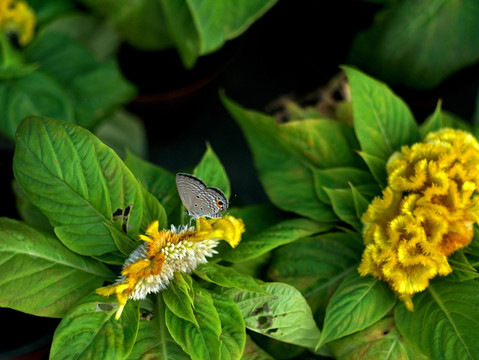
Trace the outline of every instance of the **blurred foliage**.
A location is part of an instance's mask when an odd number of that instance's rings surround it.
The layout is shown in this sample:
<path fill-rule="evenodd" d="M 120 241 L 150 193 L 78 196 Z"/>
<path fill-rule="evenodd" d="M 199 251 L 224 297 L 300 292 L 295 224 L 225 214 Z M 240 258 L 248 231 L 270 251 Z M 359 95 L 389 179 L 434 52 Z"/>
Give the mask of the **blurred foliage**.
<path fill-rule="evenodd" d="M 389 1 L 376 15 L 371 27 L 357 34 L 351 49 L 349 62 L 357 66 L 370 74 L 383 80 L 392 85 L 401 85 L 421 89 L 429 89 L 435 87 L 455 72 L 468 66 L 476 64 L 479 60 L 479 2 L 475 0 L 452 1 L 446 0 L 404 0 L 402 1 Z"/>
<path fill-rule="evenodd" d="M 247 28 L 277 2 L 277 0 L 222 0 L 218 1 L 180 0 L 176 1 L 166 0 L 140 0 L 133 2 L 127 2 L 112 0 L 82 0 L 87 6 L 107 19 L 108 23 L 115 27 L 124 39 L 132 45 L 140 49 L 157 50 L 175 47 L 178 51 L 185 67 L 189 68 L 193 67 L 198 57 L 215 51 L 222 47 L 226 41 L 241 35 Z"/>

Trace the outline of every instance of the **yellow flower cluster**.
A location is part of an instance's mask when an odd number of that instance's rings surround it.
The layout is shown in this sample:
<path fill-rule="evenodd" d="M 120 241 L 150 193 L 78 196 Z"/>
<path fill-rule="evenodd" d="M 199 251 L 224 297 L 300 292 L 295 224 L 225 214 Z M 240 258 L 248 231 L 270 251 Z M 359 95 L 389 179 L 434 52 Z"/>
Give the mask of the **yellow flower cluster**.
<path fill-rule="evenodd" d="M 35 25 L 36 25 L 36 18 L 34 13 L 30 7 L 28 6 L 26 1 L 16 0 L 0 0 L 0 31 L 11 32 L 17 34 L 19 42 L 22 46 L 27 44 L 33 38 Z"/>
<path fill-rule="evenodd" d="M 224 217 L 207 220 L 203 218 L 196 219 L 196 228 L 183 226 L 177 228 L 173 226 L 171 230 L 158 230 L 158 221 L 153 222 L 146 231 L 146 235 L 140 235 L 140 239 L 144 241 L 129 257 L 124 264 L 121 276 L 115 284 L 100 288 L 96 290 L 97 294 L 105 296 L 116 294 L 119 304 L 115 319 L 119 318 L 128 299 L 138 300 L 145 298 L 147 294 L 159 292 L 167 287 L 175 272 L 190 273 L 199 265 L 207 262 L 206 258 L 217 252 L 213 249 L 217 246 L 219 240 L 226 240 L 233 248 L 239 243 L 242 234 L 245 230 L 243 221 L 228 215 Z"/>
<path fill-rule="evenodd" d="M 453 252 L 468 245 L 473 237 L 473 224 L 479 220 L 479 197 L 473 194 L 479 186 L 479 144 L 473 136 L 463 131 L 450 129 L 443 129 L 427 136 L 422 143 L 402 147 L 401 151 L 393 154 L 387 162 L 388 185 L 384 190 L 382 196 L 374 199 L 363 216 L 365 249 L 359 269 L 361 276 L 369 274 L 388 282 L 409 310 L 413 310 L 412 295 L 426 289 L 430 280 L 437 275 L 448 275 L 452 270 L 446 258 Z"/>

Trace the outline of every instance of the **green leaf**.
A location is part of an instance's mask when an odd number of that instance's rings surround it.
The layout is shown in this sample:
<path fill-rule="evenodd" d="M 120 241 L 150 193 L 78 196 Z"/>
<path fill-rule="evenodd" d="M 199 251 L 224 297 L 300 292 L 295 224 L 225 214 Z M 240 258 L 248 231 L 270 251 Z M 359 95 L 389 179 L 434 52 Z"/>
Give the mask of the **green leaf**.
<path fill-rule="evenodd" d="M 275 281 L 285 282 L 297 288 L 305 297 L 312 308 L 316 319 L 322 319 L 331 294 L 348 274 L 356 272 L 361 258 L 361 253 L 364 248 L 360 234 L 350 234 L 343 232 L 330 232 L 312 237 L 304 238 L 279 248 L 273 252 L 267 277 Z"/>
<path fill-rule="evenodd" d="M 166 327 L 165 320 L 165 307 L 160 298 L 157 302 L 158 303 L 155 315 L 150 321 L 140 321 L 139 325 L 138 334 L 133 348 L 127 359 L 129 360 L 162 359 L 185 360 L 189 360 L 190 358 L 173 339 L 170 335 Z M 161 295 L 157 295 L 161 298 Z"/>
<path fill-rule="evenodd" d="M 128 301 L 119 320 L 115 320 L 117 302 L 112 298 L 108 298 L 94 294 L 86 297 L 79 301 L 63 318 L 55 332 L 50 354 L 50 359 L 76 359 L 80 358 L 97 359 L 122 359 L 127 357 L 133 347 L 137 335 L 139 319 L 138 302 Z"/>
<path fill-rule="evenodd" d="M 12 219 L 0 218 L 0 272 L 2 276 L 0 282 L 0 307 L 7 307 L 38 316 L 62 317 L 71 306 L 82 297 L 101 286 L 105 280 L 114 278 L 114 274 L 102 264 L 92 259 L 80 256 L 70 251 L 55 238 L 40 232 L 21 222 Z"/>
<path fill-rule="evenodd" d="M 35 206 L 31 202 L 26 196 L 20 187 L 17 181 L 13 179 L 12 184 L 12 188 L 15 195 L 16 201 L 16 208 L 22 219 L 26 223 L 36 229 L 51 234 L 49 235 L 54 235 L 53 227 L 50 224 L 47 217 Z"/>
<path fill-rule="evenodd" d="M 294 243 L 283 246 L 274 251 L 270 266 L 268 270 L 268 276 L 276 281 L 286 282 L 294 286 L 307 296 L 320 292 L 328 286 L 335 282 L 341 281 L 344 277 L 356 269 L 361 258 L 361 250 L 363 249 L 362 240 L 359 235 L 353 236 L 343 232 L 328 232 L 328 233 L 300 239 Z"/>
<path fill-rule="evenodd" d="M 259 204 L 241 207 L 242 208 L 229 208 L 228 213 L 234 217 L 242 219 L 246 227 L 246 231 L 242 236 L 242 241 L 246 241 L 250 237 L 277 223 L 284 218 L 283 213 L 277 208 L 269 203 L 267 204 Z M 253 259 L 232 264 L 231 266 L 246 275 L 253 277 L 260 277 L 263 273 L 264 267 L 270 254 L 265 252 L 264 254 Z M 220 242 L 216 249 L 218 252 L 214 259 L 221 258 L 221 254 L 232 251 L 230 245 L 225 242 Z"/>
<path fill-rule="evenodd" d="M 336 168 L 320 169 L 312 169 L 313 172 L 316 192 L 319 199 L 323 202 L 329 204 L 330 200 L 323 187 L 334 189 L 349 189 L 351 183 L 353 185 L 361 192 L 373 196 L 380 192 L 380 190 L 370 172 L 361 169 L 342 167 L 334 167 Z"/>
<path fill-rule="evenodd" d="M 136 243 L 132 241 L 129 237 L 111 223 L 107 222 L 101 222 L 108 230 L 114 242 L 116 247 L 119 251 L 112 252 L 105 254 L 100 254 L 100 256 L 105 255 L 108 257 L 111 256 L 119 256 L 124 261 L 124 255 L 128 255 L 136 248 Z M 118 219 L 116 222 L 121 222 L 122 228 L 126 228 L 126 224 L 125 220 L 129 217 L 125 215 L 119 215 L 118 218 L 114 216 L 113 219 Z M 96 257 L 96 253 L 91 256 Z M 117 262 L 113 262 L 113 264 L 117 264 Z M 98 256 L 97 259 L 101 259 Z M 119 262 L 123 264 L 123 261 Z"/>
<path fill-rule="evenodd" d="M 247 231 L 243 236 L 243 240 L 247 236 L 252 236 L 283 219 L 281 212 L 271 204 L 256 204 L 252 205 L 229 208 L 228 210 L 229 214 L 237 218 L 241 218 L 246 225 Z"/>
<path fill-rule="evenodd" d="M 436 131 L 444 127 L 443 120 L 442 122 L 443 118 L 441 115 L 442 100 L 439 100 L 433 113 L 420 125 L 420 129 L 421 137 L 424 138 L 430 132 Z"/>
<path fill-rule="evenodd" d="M 84 255 L 100 255 L 117 251 L 118 245 L 114 242 L 121 239 L 123 251 L 127 251 L 135 244 L 126 235 L 136 239 L 143 216 L 143 204 L 142 189 L 131 172 L 111 149 L 107 147 L 88 131 L 77 126 L 61 121 L 38 117 L 31 117 L 22 122 L 17 133 L 16 146 L 13 166 L 16 179 L 31 202 L 45 214 L 55 229 L 55 233 L 65 245 L 74 251 Z"/>
<path fill-rule="evenodd" d="M 0 81 L 0 130 L 6 135 L 13 139 L 18 126 L 22 119 L 33 114 L 41 114 L 49 117 L 62 119 L 71 122 L 75 122 L 75 106 L 73 100 L 65 95 L 65 91 L 54 79 L 38 70 L 25 76 L 7 81 Z"/>
<path fill-rule="evenodd" d="M 111 114 L 121 106 L 133 99 L 136 89 L 122 77 L 118 64 L 111 61 L 100 66 L 79 74 L 70 82 L 71 87 L 66 89 L 73 95 L 76 106 L 76 111 L 77 119 L 76 123 L 84 127 L 91 128 L 107 116 Z"/>
<path fill-rule="evenodd" d="M 244 351 L 242 357 L 243 360 L 274 360 L 274 358 L 265 351 L 254 342 L 248 334 L 246 337 L 246 343 Z"/>
<path fill-rule="evenodd" d="M 2 77 L 13 69 L 19 70 L 25 67 L 24 60 L 22 54 L 18 48 L 12 44 L 5 31 L 0 34 L 0 47 L 1 53 L 0 62 L 0 66 Z M 13 33 L 16 33 L 15 29 L 13 29 Z"/>
<path fill-rule="evenodd" d="M 306 106 L 302 107 L 302 104 L 297 103 L 291 99 L 286 99 L 285 97 L 282 107 L 284 107 L 288 121 L 304 120 L 313 119 L 320 119 L 329 118 L 326 116 L 322 116 L 319 110 L 313 106 Z"/>
<path fill-rule="evenodd" d="M 353 131 L 352 127 L 334 120 L 324 119 L 309 119 L 311 120 L 296 121 L 290 122 L 277 126 L 282 142 L 290 151 L 292 155 L 313 167 L 320 168 L 343 167 L 354 167 L 361 163 L 353 150 L 359 150 L 359 145 Z"/>
<path fill-rule="evenodd" d="M 209 144 L 207 144 L 207 149 L 202 158 L 194 170 L 194 175 L 198 177 L 205 182 L 208 187 L 213 186 L 218 188 L 222 190 L 228 199 L 230 196 L 230 183 L 224 168 L 219 159 Z"/>
<path fill-rule="evenodd" d="M 130 360 L 157 359 L 191 360 L 191 359 L 171 337 L 168 332 L 165 325 L 154 318 L 154 320 L 140 322 L 137 338 L 132 351 L 127 359 Z"/>
<path fill-rule="evenodd" d="M 327 309 L 323 328 L 320 340 L 318 344 L 318 348 L 332 340 L 338 339 L 358 331 L 362 330 L 378 321 L 386 315 L 393 307 L 396 302 L 396 297 L 386 283 L 372 277 L 361 277 L 356 271 L 346 277 L 330 299 Z"/>
<path fill-rule="evenodd" d="M 120 35 L 115 31 L 102 19 L 82 13 L 70 13 L 63 16 L 59 16 L 42 28 L 42 32 L 51 32 L 63 34 L 79 42 L 93 54 L 98 61 L 104 61 L 112 58 L 116 53 L 120 44 Z"/>
<path fill-rule="evenodd" d="M 0 57 L 0 81 L 6 80 L 7 82 L 13 79 L 20 78 L 28 75 L 38 69 L 38 64 L 25 64 L 20 62 L 18 63 L 14 62 L 10 64 L 7 63 L 7 60 Z"/>
<path fill-rule="evenodd" d="M 402 303 L 396 307 L 394 316 L 398 328 L 401 334 L 431 359 L 476 359 L 479 352 L 479 344 L 476 337 L 479 324 L 479 299 L 477 295 L 479 290 L 479 283 L 475 280 L 459 282 L 451 282 L 439 279 L 430 283 L 427 290 L 414 296 L 414 312 L 408 311 Z"/>
<path fill-rule="evenodd" d="M 147 189 L 142 188 L 143 200 L 143 214 L 141 226 L 140 228 L 142 232 L 145 232 L 147 228 L 153 221 L 157 220 L 159 224 L 157 228 L 162 229 L 168 228 L 167 216 L 165 210 L 155 197 L 146 190 Z"/>
<path fill-rule="evenodd" d="M 222 330 L 220 317 L 214 305 L 212 296 L 207 290 L 200 287 L 195 283 L 193 283 L 194 297 L 194 311 L 199 327 L 192 323 L 177 316 L 167 308 L 166 311 L 166 324 L 172 337 L 193 360 L 200 359 L 220 359 L 221 347 L 222 346 L 220 338 Z"/>
<path fill-rule="evenodd" d="M 221 333 L 220 337 L 221 345 L 221 359 L 232 359 L 230 360 L 241 359 L 246 340 L 246 334 L 244 321 L 241 313 L 235 302 L 226 296 L 212 292 L 211 295 L 213 302 L 221 321 Z"/>
<path fill-rule="evenodd" d="M 241 262 L 235 263 L 230 264 L 230 267 L 235 269 L 244 274 L 258 279 L 264 277 L 264 270 L 268 263 L 271 257 L 271 253 L 268 252 L 260 256 L 253 259 Z M 221 249 L 218 251 L 222 251 Z"/>
<path fill-rule="evenodd" d="M 362 152 L 358 152 L 358 153 L 366 163 L 371 173 L 382 190 L 387 186 L 387 184 L 386 160 L 373 155 Z"/>
<path fill-rule="evenodd" d="M 363 330 L 329 343 L 328 346 L 332 351 L 336 359 L 346 360 L 367 359 L 403 359 L 426 360 L 427 358 L 416 349 L 401 336 L 395 326 L 393 317 L 386 317 Z"/>
<path fill-rule="evenodd" d="M 420 130 L 422 138 L 425 138 L 428 133 L 436 131 L 446 127 L 448 127 L 465 130 L 466 131 L 471 132 L 472 130 L 471 126 L 462 120 L 451 114 L 441 110 L 441 101 L 439 101 L 434 112 L 430 115 L 420 127 Z"/>
<path fill-rule="evenodd" d="M 51 32 L 39 35 L 32 44 L 25 49 L 25 56 L 28 62 L 35 63 L 39 63 L 42 71 L 56 79 L 61 84 L 65 84 L 75 78 L 77 74 L 88 70 L 99 65 L 93 55 L 80 44 L 67 36 L 60 33 Z"/>
<path fill-rule="evenodd" d="M 246 328 L 259 333 L 284 342 L 310 348 L 314 348 L 319 339 L 320 333 L 314 321 L 310 308 L 300 292 L 293 287 L 289 285 L 281 283 L 267 283 L 262 285 L 265 291 L 271 295 L 265 295 L 256 293 L 241 291 L 234 289 L 229 289 L 223 292 L 237 303 L 245 321 Z"/>
<path fill-rule="evenodd" d="M 331 208 L 317 199 L 314 183 L 314 178 L 311 170 L 312 166 L 320 165 L 321 154 L 312 150 L 302 149 L 309 153 L 313 153 L 310 158 L 306 153 L 298 157 L 301 152 L 300 142 L 313 137 L 327 148 L 327 142 L 320 133 L 308 134 L 307 130 L 315 129 L 314 126 L 304 127 L 304 133 L 295 125 L 288 128 L 276 124 L 275 119 L 260 113 L 243 109 L 225 96 L 221 95 L 222 101 L 230 113 L 235 119 L 241 128 L 249 144 L 259 176 L 266 193 L 273 203 L 281 209 L 294 212 L 300 215 L 324 222 L 334 222 L 336 218 Z M 334 153 L 334 148 L 332 144 L 339 143 L 342 148 L 347 148 L 348 138 L 342 135 L 347 128 L 337 124 L 337 131 L 330 133 L 337 135 L 339 139 L 330 140 L 331 146 L 327 154 L 323 154 L 325 159 L 329 154 L 338 160 Z M 283 138 L 290 134 L 287 129 L 292 129 L 290 143 Z M 343 154 L 344 158 L 352 161 L 353 157 L 347 154 Z M 349 164 L 336 164 L 336 166 L 345 166 Z M 327 163 L 332 166 L 332 161 Z M 307 143 L 302 146 L 307 147 Z M 294 138 L 295 133 L 298 137 Z"/>
<path fill-rule="evenodd" d="M 271 356 L 275 359 L 306 359 L 310 360 L 311 353 L 313 353 L 311 349 L 307 349 L 301 346 L 291 344 L 255 333 L 250 332 L 252 337 L 257 343 L 261 345 L 261 348 L 267 352 Z M 319 359 L 323 359 L 323 357 L 329 359 L 333 355 L 329 354 L 323 353 Z"/>
<path fill-rule="evenodd" d="M 351 189 L 330 189 L 323 186 L 323 189 L 329 197 L 334 211 L 337 216 L 343 221 L 352 226 L 356 231 L 360 232 L 362 228 L 362 225 L 360 220 L 357 216 L 356 210 Z"/>
<path fill-rule="evenodd" d="M 185 67 L 191 68 L 195 63 L 198 56 L 210 53 L 218 49 L 227 41 L 238 36 L 275 4 L 278 0 L 232 0 L 221 2 L 216 2 L 212 0 L 201 1 L 195 0 L 165 1 L 161 1 L 169 32 L 179 52 Z"/>
<path fill-rule="evenodd" d="M 21 120 L 28 116 L 39 115 L 60 119 L 87 127 L 91 127 L 110 114 L 120 106 L 131 100 L 135 93 L 134 87 L 124 79 L 116 63 L 112 61 L 104 63 L 100 63 L 81 45 L 69 37 L 53 32 L 46 32 L 37 36 L 32 44 L 25 48 L 24 53 L 26 60 L 30 64 L 24 65 L 30 70 L 6 81 L 0 81 L 0 130 L 13 139 L 17 127 Z M 34 72 L 31 64 L 38 68 Z"/>
<path fill-rule="evenodd" d="M 34 9 L 35 15 L 39 26 L 43 26 L 44 24 L 49 22 L 53 19 L 57 18 L 63 14 L 71 12 L 75 10 L 75 4 L 68 0 L 29 0 L 28 5 Z"/>
<path fill-rule="evenodd" d="M 468 254 L 468 258 L 472 257 L 476 257 L 479 261 L 479 229 L 477 225 L 474 225 L 474 236 L 470 244 L 464 249 L 464 253 Z"/>
<path fill-rule="evenodd" d="M 174 45 L 170 35 L 160 1 L 139 0 L 129 3 L 120 1 L 102 0 L 82 0 L 82 2 L 95 12 L 99 14 L 121 34 L 122 38 L 136 48 L 147 50 L 158 50 L 170 48 Z"/>
<path fill-rule="evenodd" d="M 147 153 L 147 137 L 145 128 L 143 122 L 136 116 L 124 110 L 118 110 L 99 125 L 94 132 L 99 139 L 108 146 L 114 149 L 117 154 L 123 159 L 126 157 L 127 151 L 129 151 L 139 157 L 146 157 Z"/>
<path fill-rule="evenodd" d="M 152 194 L 161 202 L 165 210 L 170 223 L 176 223 L 171 219 L 179 220 L 180 207 L 181 201 L 177 192 L 175 180 L 175 175 L 164 169 L 148 162 L 136 156 L 130 152 L 127 152 L 125 163 L 137 178 L 138 181 Z"/>
<path fill-rule="evenodd" d="M 463 251 L 457 251 L 448 257 L 448 262 L 453 270 L 453 271 L 450 275 L 446 277 L 447 280 L 456 281 L 463 281 L 475 279 L 479 277 L 479 273 L 477 271 L 469 262 L 466 256 Z"/>
<path fill-rule="evenodd" d="M 40 70 L 55 79 L 62 88 L 63 92 L 63 98 L 69 98 L 75 104 L 75 123 L 85 127 L 91 127 L 95 125 L 102 119 L 109 115 L 120 106 L 132 99 L 135 94 L 135 89 L 122 75 L 116 62 L 110 61 L 103 63 L 99 63 L 90 52 L 78 43 L 65 35 L 53 32 L 48 32 L 38 36 L 34 42 L 25 51 L 27 61 L 40 64 Z M 30 113 L 26 115 L 40 114 L 46 116 L 46 113 Z"/>
<path fill-rule="evenodd" d="M 368 207 L 371 199 L 373 198 L 373 194 L 377 194 L 378 190 L 376 186 L 367 185 L 359 186 L 364 193 L 360 193 L 350 182 L 349 188 L 341 189 L 342 188 L 333 189 L 323 187 L 323 189 L 329 197 L 331 203 L 334 211 L 340 219 L 353 227 L 356 231 L 361 232 L 362 230 L 361 216 Z M 368 197 L 366 198 L 363 194 L 364 194 Z"/>
<path fill-rule="evenodd" d="M 169 41 L 175 46 L 180 56 L 183 65 L 187 68 L 191 68 L 194 66 L 199 55 L 199 35 L 196 31 L 194 21 L 186 0 L 172 1 L 167 1 L 161 0 L 157 3 L 161 4 L 164 20 L 170 37 Z"/>
<path fill-rule="evenodd" d="M 412 114 L 407 105 L 384 84 L 352 68 L 344 67 L 351 89 L 353 105 L 354 125 L 357 137 L 361 146 L 361 151 L 370 154 L 377 154 L 378 157 L 386 161 L 393 152 L 400 150 L 401 145 L 409 145 L 419 141 L 420 137 L 419 131 Z"/>
<path fill-rule="evenodd" d="M 185 274 L 175 273 L 175 277 L 166 290 L 161 292 L 163 300 L 169 311 L 171 311 L 174 315 L 192 323 L 198 327 L 199 325 L 195 317 L 193 308 L 194 304 L 193 300 L 194 296 L 192 285 L 192 280 L 190 276 Z"/>
<path fill-rule="evenodd" d="M 375 16 L 373 25 L 368 29 L 358 34 L 353 43 L 350 55 L 350 62 L 391 84 L 399 84 L 414 88 L 427 89 L 435 87 L 452 74 L 460 69 L 475 64 L 479 59 L 479 53 L 477 39 L 479 35 L 479 25 L 476 20 L 479 15 L 479 4 L 474 0 L 466 0 L 459 2 L 443 0 L 422 1 L 407 0 L 403 1 L 393 1 Z"/>
<path fill-rule="evenodd" d="M 360 221 L 362 217 L 362 215 L 367 209 L 370 203 L 370 200 L 363 196 L 363 194 L 358 191 L 357 188 L 350 184 L 351 190 L 353 197 L 353 201 L 356 212 L 356 216 Z"/>
<path fill-rule="evenodd" d="M 279 246 L 290 243 L 300 238 L 329 230 L 332 226 L 328 224 L 321 224 L 308 219 L 300 218 L 295 219 L 286 220 L 274 225 L 255 235 L 250 237 L 243 237 L 242 241 L 235 247 L 237 248 L 222 251 L 219 255 L 221 258 L 230 262 L 240 262 L 255 258 Z"/>
<path fill-rule="evenodd" d="M 97 260 L 106 264 L 119 266 L 123 265 L 123 264 L 125 260 L 125 255 L 118 251 L 101 255 L 92 255 L 91 257 Z M 117 241 L 114 242 L 117 243 Z"/>
<path fill-rule="evenodd" d="M 233 287 L 240 290 L 255 292 L 266 294 L 261 286 L 252 277 L 243 274 L 234 268 L 222 266 L 214 263 L 207 263 L 199 266 L 195 269 L 194 273 L 202 279 L 220 286 L 229 288 Z"/>
<path fill-rule="evenodd" d="M 38 68 L 38 64 L 28 64 L 26 63 L 22 52 L 14 45 L 12 43 L 9 38 L 10 33 L 15 34 L 19 37 L 19 29 L 14 29 L 20 26 L 15 26 L 8 30 L 5 26 L 0 36 L 0 81 L 8 82 L 13 79 L 26 76 Z"/>

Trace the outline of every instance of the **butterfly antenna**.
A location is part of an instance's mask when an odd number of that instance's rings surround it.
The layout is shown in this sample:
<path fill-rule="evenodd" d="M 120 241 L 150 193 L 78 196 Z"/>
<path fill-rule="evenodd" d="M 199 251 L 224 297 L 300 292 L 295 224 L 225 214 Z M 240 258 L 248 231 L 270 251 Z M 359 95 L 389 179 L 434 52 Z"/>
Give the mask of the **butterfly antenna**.
<path fill-rule="evenodd" d="M 231 204 L 236 197 L 238 195 L 234 194 L 231 199 L 232 200 L 228 201 L 228 208 L 229 208 Z M 229 215 L 229 212 L 226 213 Z"/>

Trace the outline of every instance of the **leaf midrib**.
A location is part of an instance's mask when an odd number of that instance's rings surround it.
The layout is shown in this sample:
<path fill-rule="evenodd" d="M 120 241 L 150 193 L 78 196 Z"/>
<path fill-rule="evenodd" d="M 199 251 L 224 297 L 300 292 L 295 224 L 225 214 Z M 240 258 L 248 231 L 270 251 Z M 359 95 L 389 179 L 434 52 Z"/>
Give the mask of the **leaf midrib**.
<path fill-rule="evenodd" d="M 103 277 L 111 277 L 112 274 L 108 274 L 89 271 L 83 268 L 76 266 L 75 266 L 70 263 L 63 261 L 58 261 L 57 262 L 55 258 L 52 258 L 40 253 L 34 253 L 30 251 L 25 250 L 21 251 L 16 250 L 7 251 L 3 251 L 3 249 L 2 249 L 1 253 L 6 253 L 10 252 L 15 255 L 35 256 L 36 258 L 47 261 L 53 264 L 54 265 L 59 265 L 74 269 L 90 274 Z M 80 257 L 82 255 L 76 254 Z"/>
<path fill-rule="evenodd" d="M 393 151 L 393 147 L 388 136 L 385 128 L 384 125 L 381 120 L 382 119 L 377 110 L 375 104 L 374 106 L 373 98 L 370 94 L 370 91 L 367 91 L 366 94 L 367 100 L 374 116 L 375 120 L 382 135 L 385 144 L 386 144 L 388 148 L 388 152 L 390 155 Z"/>
<path fill-rule="evenodd" d="M 435 14 L 438 13 L 440 8 L 445 5 L 446 1 L 442 0 L 437 0 L 429 4 L 424 10 L 418 17 L 413 19 L 409 24 L 402 29 L 405 34 L 408 33 L 408 36 L 414 36 L 419 30 L 423 25 L 427 24 L 430 20 L 435 18 Z"/>
<path fill-rule="evenodd" d="M 441 300 L 440 297 L 434 289 L 434 287 L 430 284 L 428 288 L 428 290 L 434 300 L 435 300 L 439 307 L 441 309 L 448 320 L 457 336 L 462 344 L 468 355 L 470 359 L 473 359 L 468 347 L 465 342 L 460 333 L 457 327 L 450 314 L 445 305 Z"/>
<path fill-rule="evenodd" d="M 98 217 L 102 219 L 106 222 L 111 223 L 110 219 L 108 219 L 93 206 L 93 204 L 82 196 L 76 191 L 64 180 L 60 178 L 55 174 L 52 171 L 46 164 L 28 145 L 23 139 L 19 140 L 23 143 L 24 147 L 43 167 L 51 176 L 51 177 L 55 179 L 62 184 L 72 192 L 76 197 L 80 199 L 89 207 L 94 210 L 94 213 L 98 215 Z M 35 180 L 36 179 L 32 177 L 20 167 L 19 171 L 31 178 Z M 95 155 L 95 157 L 98 162 L 98 159 Z M 61 224 L 64 225 L 70 225 L 68 224 Z M 111 209 L 111 202 L 110 204 L 109 204 Z M 54 150 L 55 155 L 56 157 L 56 153 Z M 110 199 L 112 198 L 108 197 Z"/>

